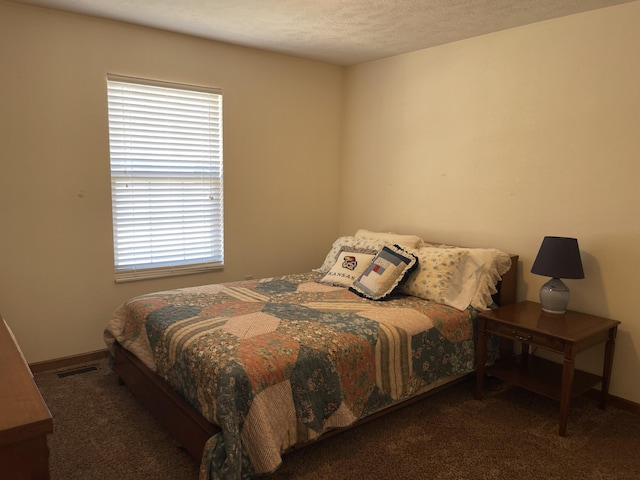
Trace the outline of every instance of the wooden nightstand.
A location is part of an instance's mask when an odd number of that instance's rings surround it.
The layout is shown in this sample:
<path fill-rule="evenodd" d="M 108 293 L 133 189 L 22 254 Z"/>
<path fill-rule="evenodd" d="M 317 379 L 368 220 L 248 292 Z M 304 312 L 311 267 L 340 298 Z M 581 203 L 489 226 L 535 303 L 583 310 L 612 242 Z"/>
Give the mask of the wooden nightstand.
<path fill-rule="evenodd" d="M 512 384 L 560 401 L 559 435 L 565 436 L 570 400 L 601 383 L 601 397 L 600 408 L 605 409 L 608 393 L 618 321 L 568 310 L 563 316 L 543 313 L 539 303 L 524 301 L 481 313 L 478 318 L 476 389 L 476 398 L 482 399 L 485 372 Z M 500 359 L 493 365 L 486 367 L 487 334 L 493 334 L 522 343 L 522 354 L 505 356 L 501 351 Z M 575 369 L 575 358 L 578 353 L 601 343 L 606 343 L 602 377 Z M 530 345 L 563 355 L 563 363 L 559 364 L 529 354 Z"/>

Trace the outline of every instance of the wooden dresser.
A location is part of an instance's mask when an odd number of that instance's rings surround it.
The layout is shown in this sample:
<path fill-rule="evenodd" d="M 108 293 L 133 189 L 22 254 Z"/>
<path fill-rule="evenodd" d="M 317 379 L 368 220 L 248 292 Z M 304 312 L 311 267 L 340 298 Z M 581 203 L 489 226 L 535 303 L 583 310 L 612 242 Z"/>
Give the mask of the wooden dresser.
<path fill-rule="evenodd" d="M 6 323 L 0 315 L 0 477 L 9 480 L 24 480 L 49 479 L 49 451 L 47 443 L 47 435 L 53 432 L 53 422 L 52 417 L 33 379 L 32 375 L 14 338 Z"/>

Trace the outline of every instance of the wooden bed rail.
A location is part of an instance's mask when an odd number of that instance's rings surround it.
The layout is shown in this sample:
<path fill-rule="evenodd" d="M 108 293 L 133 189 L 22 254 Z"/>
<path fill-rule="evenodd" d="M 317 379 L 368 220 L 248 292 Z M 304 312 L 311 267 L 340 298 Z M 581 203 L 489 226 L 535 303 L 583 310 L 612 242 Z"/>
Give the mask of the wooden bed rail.
<path fill-rule="evenodd" d="M 150 370 L 136 357 L 117 343 L 114 346 L 114 369 L 118 375 L 121 382 L 127 385 L 138 399 L 159 421 L 190 454 L 200 462 L 206 441 L 221 429 L 210 423 L 180 395 L 169 387 L 168 384 Z"/>

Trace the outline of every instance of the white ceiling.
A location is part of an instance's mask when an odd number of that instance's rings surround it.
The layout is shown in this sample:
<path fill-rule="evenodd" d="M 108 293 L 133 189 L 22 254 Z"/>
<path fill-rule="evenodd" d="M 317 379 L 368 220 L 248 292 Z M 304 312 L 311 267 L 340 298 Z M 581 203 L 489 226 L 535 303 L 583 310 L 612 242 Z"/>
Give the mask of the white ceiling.
<path fill-rule="evenodd" d="M 13 0 L 18 2 L 122 21 L 220 41 L 282 53 L 345 66 L 361 63 L 540 21 L 629 2 L 634 0 Z"/>

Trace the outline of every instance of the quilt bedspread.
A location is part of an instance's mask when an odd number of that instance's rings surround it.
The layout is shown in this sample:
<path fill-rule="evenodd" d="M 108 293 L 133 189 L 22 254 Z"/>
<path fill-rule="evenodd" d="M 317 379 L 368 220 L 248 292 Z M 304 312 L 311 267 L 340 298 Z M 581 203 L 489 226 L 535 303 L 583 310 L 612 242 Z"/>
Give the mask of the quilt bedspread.
<path fill-rule="evenodd" d="M 322 274 L 310 272 L 268 279 L 218 284 L 160 292 L 134 298 L 119 308 L 105 330 L 105 340 L 110 346 L 116 341 L 132 352 L 178 391 L 211 422 L 220 426 L 221 431 L 210 439 L 206 446 L 201 467 L 201 479 L 246 478 L 275 470 L 281 464 L 281 453 L 292 445 L 314 439 L 329 429 L 344 427 L 384 407 L 435 387 L 447 380 L 471 372 L 474 367 L 474 326 L 472 310 L 462 311 L 409 296 L 378 302 L 365 299 L 344 288 L 317 283 Z"/>

